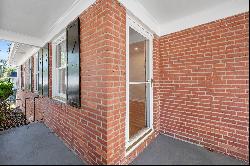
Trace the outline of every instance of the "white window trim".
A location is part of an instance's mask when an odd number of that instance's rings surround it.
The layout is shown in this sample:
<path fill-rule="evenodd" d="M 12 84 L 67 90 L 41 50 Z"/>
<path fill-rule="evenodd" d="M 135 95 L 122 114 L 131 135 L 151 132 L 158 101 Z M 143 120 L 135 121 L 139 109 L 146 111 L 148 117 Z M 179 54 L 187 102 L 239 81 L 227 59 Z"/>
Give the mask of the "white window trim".
<path fill-rule="evenodd" d="M 67 69 L 67 65 L 59 67 L 58 69 L 56 66 L 56 46 L 62 42 L 62 41 L 66 40 L 66 31 L 63 31 L 62 33 L 57 36 L 52 42 L 52 76 L 53 74 L 52 81 L 52 98 L 59 101 L 66 103 L 66 94 L 60 93 L 59 92 L 58 80 L 59 74 L 59 70 L 64 68 Z"/>
<path fill-rule="evenodd" d="M 150 104 L 149 115 L 148 120 L 149 124 L 148 128 L 147 128 L 134 137 L 131 141 L 129 138 L 129 84 L 130 86 L 129 79 L 129 30 L 130 26 L 132 28 L 143 36 L 149 40 L 149 68 L 148 70 L 150 79 L 153 78 L 153 38 L 154 38 L 153 34 L 148 31 L 144 26 L 140 25 L 132 15 L 127 14 L 126 17 L 127 17 L 126 26 L 126 114 L 125 135 L 126 149 L 132 145 L 137 141 L 144 135 L 151 130 L 152 130 L 152 132 L 148 133 L 144 138 L 135 145 L 127 152 L 126 151 L 126 155 L 130 154 L 133 150 L 146 140 L 147 137 L 152 134 L 153 131 L 154 130 L 153 125 L 153 87 L 151 88 L 149 93 L 150 97 L 150 101 L 149 106 Z"/>

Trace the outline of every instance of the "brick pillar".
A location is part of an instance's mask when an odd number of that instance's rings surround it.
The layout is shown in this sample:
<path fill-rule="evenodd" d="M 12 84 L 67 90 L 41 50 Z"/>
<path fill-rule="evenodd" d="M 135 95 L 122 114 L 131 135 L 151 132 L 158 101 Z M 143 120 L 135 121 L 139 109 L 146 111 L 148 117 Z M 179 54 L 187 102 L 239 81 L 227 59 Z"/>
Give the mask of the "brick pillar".
<path fill-rule="evenodd" d="M 117 0 L 97 0 L 91 7 L 80 15 L 80 44 L 81 66 L 81 104 L 82 108 L 86 114 L 85 120 L 87 121 L 86 129 L 95 135 L 89 134 L 86 144 L 88 146 L 88 150 L 86 159 L 90 163 L 105 164 L 116 163 L 119 159 L 121 153 L 125 152 L 125 103 L 126 99 L 125 95 L 125 60 L 126 16 L 125 9 L 121 6 L 119 4 Z"/>
<path fill-rule="evenodd" d="M 105 103 L 108 109 L 106 113 L 107 117 L 107 164 L 120 164 L 125 156 L 125 126 L 126 104 L 126 11 L 124 7 L 119 4 L 117 0 L 106 0 L 107 8 L 107 15 L 106 20 L 107 22 L 105 38 L 105 57 L 108 59 L 106 67 L 107 74 L 103 77 L 103 81 L 107 82 L 106 92 L 106 96 Z"/>

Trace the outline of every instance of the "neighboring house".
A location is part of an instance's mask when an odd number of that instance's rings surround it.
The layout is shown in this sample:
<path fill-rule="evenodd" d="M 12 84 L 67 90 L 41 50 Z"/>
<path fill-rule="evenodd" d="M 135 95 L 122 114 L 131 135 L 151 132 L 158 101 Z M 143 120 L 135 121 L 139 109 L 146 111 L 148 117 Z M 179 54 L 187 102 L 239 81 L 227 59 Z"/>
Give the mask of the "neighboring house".
<path fill-rule="evenodd" d="M 13 96 L 12 94 L 9 98 L 9 100 L 14 102 L 16 98 L 16 95 L 18 84 L 17 72 L 15 71 L 14 71 L 10 73 L 9 77 L 7 77 L 8 81 L 12 82 L 13 84 L 13 92 L 14 90 Z"/>
<path fill-rule="evenodd" d="M 248 73 L 249 69 L 248 32 L 249 11 L 238 5 L 237 10 L 233 8 L 235 1 L 225 2 L 225 5 L 205 10 L 211 14 L 208 20 L 200 14 L 171 22 L 162 26 L 155 23 L 165 19 L 164 14 L 161 18 L 157 10 L 149 10 L 153 4 L 149 1 L 137 1 L 97 0 L 79 9 L 79 14 L 67 21 L 68 24 L 59 19 L 60 25 L 66 25 L 59 30 L 52 30 L 43 38 L 50 36 L 45 45 L 29 54 L 23 59 L 19 59 L 18 72 L 18 92 L 17 97 L 23 100 L 17 103 L 23 109 L 25 98 L 30 98 L 27 102 L 27 113 L 29 117 L 34 115 L 33 97 L 40 95 L 35 101 L 36 120 L 42 121 L 84 160 L 90 164 L 128 164 L 145 149 L 158 134 L 166 134 L 175 138 L 201 145 L 214 151 L 221 152 L 248 161 L 249 126 L 248 111 L 248 86 L 249 82 Z M 13 49 L 14 50 L 24 46 L 16 44 Z M 70 14 L 63 18 L 69 18 Z M 13 60 L 18 61 L 17 57 Z"/>
<path fill-rule="evenodd" d="M 8 78 L 9 78 L 9 81 L 13 83 L 13 89 L 17 89 L 18 84 L 17 80 L 18 82 L 17 73 L 16 71 L 12 72 L 11 72 Z"/>

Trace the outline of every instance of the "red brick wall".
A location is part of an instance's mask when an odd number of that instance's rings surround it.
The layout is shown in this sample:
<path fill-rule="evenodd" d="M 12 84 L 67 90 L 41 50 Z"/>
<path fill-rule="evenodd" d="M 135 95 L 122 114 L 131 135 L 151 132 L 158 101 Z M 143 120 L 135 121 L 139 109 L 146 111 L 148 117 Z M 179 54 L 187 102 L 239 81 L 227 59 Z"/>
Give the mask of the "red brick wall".
<path fill-rule="evenodd" d="M 106 100 L 104 100 L 107 106 L 106 108 L 107 124 L 107 156 L 108 164 L 120 164 L 125 157 L 125 126 L 126 104 L 126 11 L 124 7 L 119 4 L 117 0 L 107 0 L 107 28 L 107 32 L 105 36 L 106 40 L 105 43 L 106 51 L 105 62 L 107 66 L 106 71 L 103 78 L 104 83 L 107 85 L 106 92 Z"/>
<path fill-rule="evenodd" d="M 74 151 L 89 164 L 128 164 L 161 132 L 182 139 L 197 143 L 213 150 L 229 154 L 247 160 L 249 123 L 248 114 L 248 60 L 249 56 L 248 47 L 248 13 L 243 14 L 161 37 L 155 37 L 153 61 L 154 75 L 154 132 L 141 144 L 126 156 L 125 139 L 126 89 L 126 9 L 119 4 L 117 0 L 96 0 L 98 1 L 80 15 L 80 45 L 81 67 L 81 108 L 77 109 L 52 99 L 52 50 L 50 49 L 49 84 L 49 98 L 40 98 L 36 100 L 36 119 L 42 121 L 60 137 L 70 149 Z M 27 102 L 27 113 L 30 118 L 34 114 L 33 99 L 36 94 L 25 91 L 18 91 L 18 97 L 24 102 L 18 102 L 23 108 L 25 97 L 31 97 Z"/>
<path fill-rule="evenodd" d="M 159 119 L 158 100 L 155 100 L 154 124 L 155 132 L 142 144 L 126 157 L 125 138 L 125 125 L 126 103 L 126 39 L 126 13 L 125 8 L 116 1 L 108 0 L 98 0 L 94 5 L 80 15 L 80 41 L 81 45 L 80 49 L 81 59 L 81 86 L 82 109 L 73 108 L 67 105 L 48 98 L 40 98 L 36 100 L 36 115 L 37 120 L 43 120 L 47 126 L 53 130 L 66 144 L 71 149 L 75 151 L 81 158 L 91 164 L 117 164 L 128 163 L 136 157 L 149 143 L 158 134 L 159 124 Z M 155 41 L 157 45 L 154 50 L 154 57 L 159 64 L 158 43 L 158 37 Z M 28 96 L 32 98 L 35 94 L 19 91 L 18 96 L 22 98 Z M 27 110 L 29 116 L 33 114 L 32 99 L 31 103 L 27 105 Z M 52 67 L 50 66 L 49 78 L 50 80 L 50 95 L 51 93 Z M 157 95 L 157 85 L 154 89 L 154 94 Z M 50 65 L 52 63 L 51 50 L 50 52 Z M 155 71 L 158 76 L 159 71 Z"/>
<path fill-rule="evenodd" d="M 112 63 L 116 62 L 114 58 L 112 58 L 108 51 L 110 50 L 110 41 L 114 40 L 118 43 L 117 39 L 112 39 L 108 33 L 113 33 L 108 27 L 112 25 L 108 18 L 109 11 L 108 8 L 108 3 L 112 2 L 108 0 L 98 0 L 95 4 L 85 11 L 80 16 L 80 44 L 81 66 L 81 109 L 76 109 L 61 103 L 50 100 L 47 111 L 44 111 L 44 116 L 45 124 L 52 128 L 55 133 L 61 137 L 67 145 L 77 153 L 84 160 L 91 164 L 108 164 L 107 154 L 108 152 L 107 145 L 108 140 L 107 133 L 107 111 L 110 110 L 110 104 L 108 96 L 110 95 L 110 91 L 115 90 L 110 87 L 115 85 L 109 83 L 109 80 L 116 78 L 113 73 L 118 72 Z"/>
<path fill-rule="evenodd" d="M 161 58 L 160 63 L 161 72 L 160 89 L 160 112 L 161 132 L 172 136 L 178 138 L 200 144 L 212 150 L 234 156 L 241 159 L 248 160 L 249 128 L 249 88 L 249 45 L 249 13 L 245 13 L 234 16 L 164 36 L 160 38 L 160 54 Z"/>
<path fill-rule="evenodd" d="M 125 140 L 126 86 L 126 74 L 125 70 L 126 58 L 126 13 L 125 8 L 120 5 L 116 0 L 98 0 L 95 4 L 90 7 L 80 15 L 80 45 L 81 67 L 81 109 L 72 108 L 66 104 L 56 101 L 50 98 L 40 98 L 36 100 L 36 108 L 37 119 L 41 120 L 63 140 L 69 148 L 73 150 L 84 160 L 90 164 L 118 164 L 126 161 L 125 152 Z M 21 98 L 36 96 L 34 93 L 19 91 L 17 95 Z M 49 68 L 50 97 L 51 97 L 52 79 L 51 64 Z M 28 116 L 32 115 L 32 104 L 28 104 L 27 108 Z M 52 61 L 50 50 L 50 65 Z"/>

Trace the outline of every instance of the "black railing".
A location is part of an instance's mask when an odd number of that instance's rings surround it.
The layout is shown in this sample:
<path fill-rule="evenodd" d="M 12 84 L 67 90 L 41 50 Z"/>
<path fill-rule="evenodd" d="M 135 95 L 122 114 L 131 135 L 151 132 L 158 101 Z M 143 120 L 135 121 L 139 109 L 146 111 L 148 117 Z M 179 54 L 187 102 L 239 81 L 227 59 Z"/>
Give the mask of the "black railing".
<path fill-rule="evenodd" d="M 25 124 L 27 124 L 27 100 L 31 98 L 25 98 Z"/>
<path fill-rule="evenodd" d="M 38 97 L 40 96 L 35 96 L 33 99 L 33 122 L 37 121 L 36 120 L 36 99 L 40 98 Z M 28 97 L 26 98 L 25 99 L 24 104 L 24 108 L 25 120 L 25 124 L 27 124 L 27 100 L 32 98 Z M 22 105 L 23 104 L 23 100 L 19 98 L 17 98 L 16 101 L 22 101 Z"/>
<path fill-rule="evenodd" d="M 26 105 L 25 105 L 25 125 L 27 124 L 27 117 L 26 117 Z M 19 98 L 17 99 L 16 99 L 16 101 L 21 101 L 22 102 L 22 99 Z M 24 106 L 22 105 L 22 106 Z M 25 102 L 26 103 L 26 102 Z M 23 103 L 22 103 L 23 104 Z"/>
<path fill-rule="evenodd" d="M 34 107 L 33 118 L 33 122 L 35 122 L 36 118 L 35 120 L 36 113 L 35 109 L 36 111 L 36 106 L 35 102 L 38 97 L 39 99 L 39 96 L 35 96 L 33 100 Z"/>

